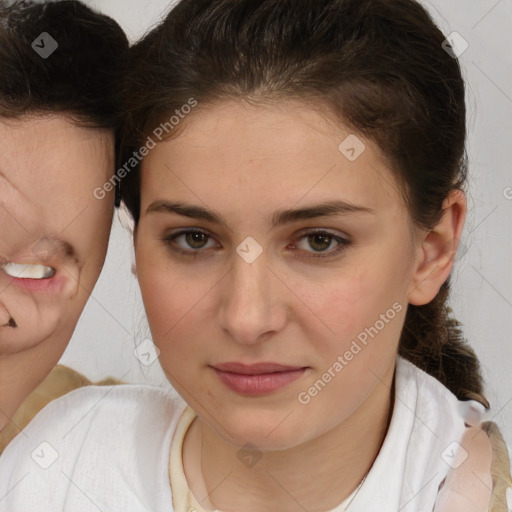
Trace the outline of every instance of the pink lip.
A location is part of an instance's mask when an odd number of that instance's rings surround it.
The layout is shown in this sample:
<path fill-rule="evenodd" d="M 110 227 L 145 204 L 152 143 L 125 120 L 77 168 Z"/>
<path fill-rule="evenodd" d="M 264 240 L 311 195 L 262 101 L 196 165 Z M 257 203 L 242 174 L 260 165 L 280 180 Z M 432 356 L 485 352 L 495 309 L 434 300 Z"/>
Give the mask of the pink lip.
<path fill-rule="evenodd" d="M 65 276 L 57 274 L 51 278 L 43 279 L 17 278 L 9 275 L 9 283 L 24 289 L 34 292 L 38 292 L 59 293 L 63 289 L 66 282 Z"/>
<path fill-rule="evenodd" d="M 217 365 L 213 368 L 220 379 L 228 388 L 238 393 L 248 395 L 260 395 L 270 393 L 279 389 L 289 384 L 297 379 L 306 371 L 306 367 L 287 366 L 274 363 L 259 363 L 251 365 L 230 362 Z"/>

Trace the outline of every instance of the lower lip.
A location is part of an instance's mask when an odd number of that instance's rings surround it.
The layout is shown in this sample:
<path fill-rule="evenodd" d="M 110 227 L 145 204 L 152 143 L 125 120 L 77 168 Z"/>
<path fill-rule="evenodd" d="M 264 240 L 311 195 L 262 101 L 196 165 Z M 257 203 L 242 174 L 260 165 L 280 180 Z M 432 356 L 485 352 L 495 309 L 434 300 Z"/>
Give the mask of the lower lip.
<path fill-rule="evenodd" d="M 299 378 L 306 371 L 306 367 L 296 370 L 264 374 L 252 375 L 242 374 L 224 371 L 214 368 L 221 381 L 230 389 L 235 392 L 246 395 L 260 395 L 267 394 L 282 388 Z"/>
<path fill-rule="evenodd" d="M 55 275 L 54 277 L 43 279 L 17 278 L 9 276 L 10 283 L 21 288 L 34 292 L 39 292 L 58 293 L 63 289 L 65 282 L 64 276 Z"/>

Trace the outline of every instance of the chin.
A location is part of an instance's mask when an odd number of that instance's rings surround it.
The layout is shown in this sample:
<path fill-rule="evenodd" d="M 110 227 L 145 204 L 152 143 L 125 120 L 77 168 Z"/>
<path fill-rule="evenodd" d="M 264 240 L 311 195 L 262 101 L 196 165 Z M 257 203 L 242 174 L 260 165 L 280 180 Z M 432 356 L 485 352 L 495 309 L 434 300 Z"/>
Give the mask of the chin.
<path fill-rule="evenodd" d="M 215 422 L 208 421 L 209 426 L 214 429 L 217 434 L 228 442 L 242 448 L 249 443 L 255 446 L 261 451 L 279 451 L 289 449 L 308 441 L 311 435 L 311 429 L 307 427 L 307 422 L 297 419 L 290 421 L 294 415 L 282 410 L 276 411 L 251 410 L 251 411 L 241 409 L 237 411 L 222 409 L 222 411 L 215 415 Z"/>

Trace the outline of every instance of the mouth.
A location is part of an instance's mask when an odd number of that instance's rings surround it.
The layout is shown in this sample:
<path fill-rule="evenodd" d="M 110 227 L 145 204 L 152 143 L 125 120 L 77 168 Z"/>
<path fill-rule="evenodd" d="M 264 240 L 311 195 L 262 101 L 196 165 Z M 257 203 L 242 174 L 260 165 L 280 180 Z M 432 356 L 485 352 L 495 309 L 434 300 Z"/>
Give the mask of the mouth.
<path fill-rule="evenodd" d="M 38 291 L 58 292 L 65 284 L 65 280 L 63 276 L 57 274 L 57 270 L 50 266 L 40 264 L 22 263 L 8 262 L 0 265 L 0 269 L 8 276 L 10 284 L 26 289 L 33 292 Z"/>
<path fill-rule="evenodd" d="M 230 362 L 212 366 L 213 369 L 223 384 L 236 393 L 246 395 L 262 395 L 271 393 L 285 387 L 302 376 L 309 367 L 292 366 L 288 366 L 275 363 L 259 363 L 251 365 L 246 365 L 239 363 Z"/>
<path fill-rule="evenodd" d="M 53 267 L 37 264 L 20 264 L 11 262 L 1 265 L 2 270 L 9 276 L 22 279 L 47 279 L 53 277 L 57 271 Z"/>

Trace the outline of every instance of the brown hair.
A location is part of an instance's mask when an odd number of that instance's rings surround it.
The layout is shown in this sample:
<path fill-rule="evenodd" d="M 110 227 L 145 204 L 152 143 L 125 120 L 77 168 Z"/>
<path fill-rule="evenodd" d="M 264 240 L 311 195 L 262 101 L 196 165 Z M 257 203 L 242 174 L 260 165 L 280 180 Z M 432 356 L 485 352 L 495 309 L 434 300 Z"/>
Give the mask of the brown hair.
<path fill-rule="evenodd" d="M 22 1 L 9 2 L 0 0 L 0 118 L 18 118 L 26 114 L 62 113 L 69 114 L 79 125 L 115 129 L 121 124 L 121 109 L 119 99 L 119 91 L 122 63 L 128 49 L 128 41 L 122 29 L 114 20 L 96 12 L 76 0 L 38 2 Z M 57 50 L 44 58 L 36 52 L 32 45 L 46 31 L 58 44 Z"/>
<path fill-rule="evenodd" d="M 465 86 L 458 61 L 443 48 L 445 37 L 425 9 L 414 0 L 181 0 L 163 22 L 131 49 L 125 84 L 125 106 L 128 113 L 121 161 L 126 162 L 163 118 L 186 104 L 192 96 L 201 106 L 223 99 L 239 98 L 249 101 L 293 98 L 328 107 L 345 125 L 376 143 L 397 179 L 414 223 L 428 231 L 442 218 L 444 200 L 452 189 L 463 189 L 467 176 Z M 461 400 L 475 399 L 488 408 L 478 358 L 463 337 L 459 322 L 453 318 L 447 304 L 450 282 L 448 278 L 433 301 L 423 306 L 408 305 L 398 353 L 439 380 Z M 137 224 L 140 212 L 140 165 L 136 165 L 121 183 L 121 195 Z"/>

